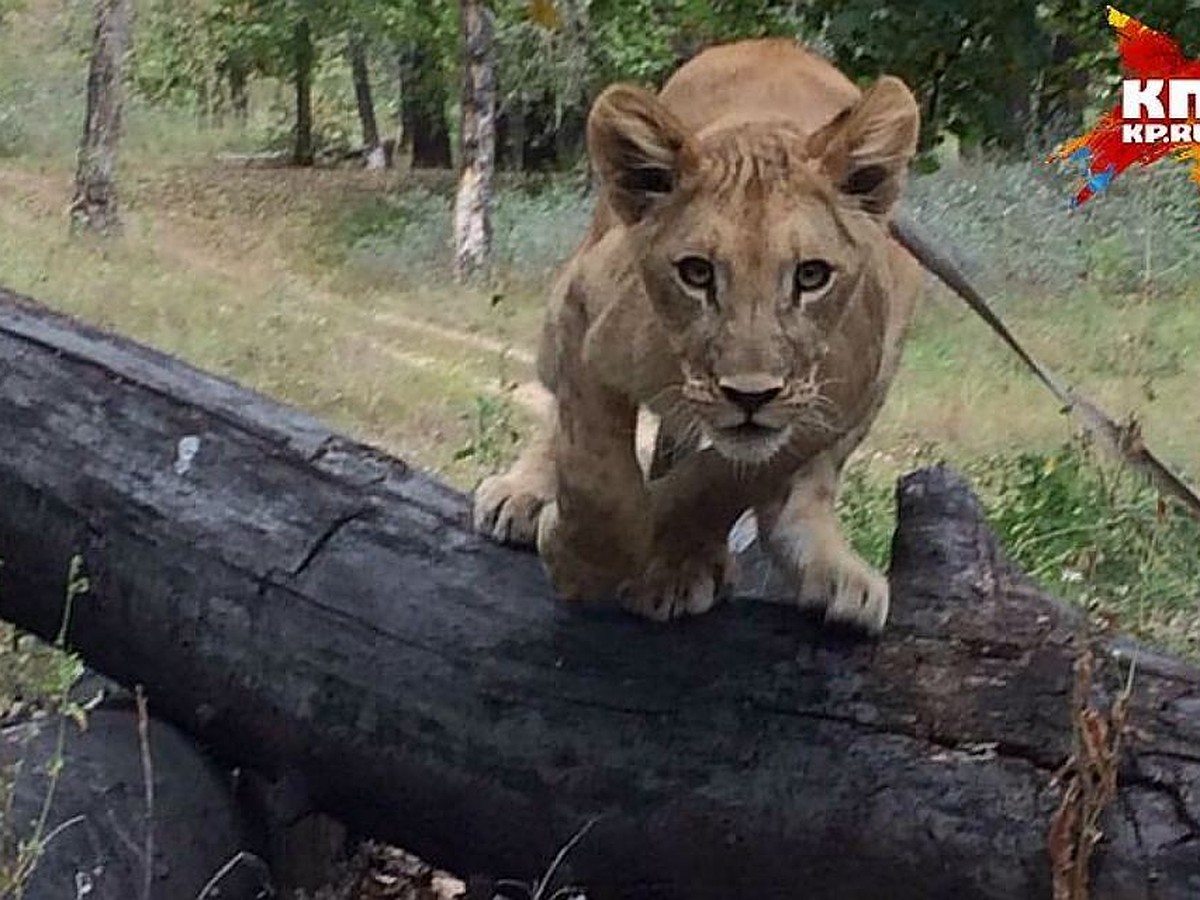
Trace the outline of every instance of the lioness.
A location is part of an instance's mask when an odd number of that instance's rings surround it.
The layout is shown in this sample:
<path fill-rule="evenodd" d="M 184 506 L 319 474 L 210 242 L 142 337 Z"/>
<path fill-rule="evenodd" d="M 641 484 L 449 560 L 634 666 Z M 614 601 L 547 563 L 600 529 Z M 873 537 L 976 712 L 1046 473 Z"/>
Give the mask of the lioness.
<path fill-rule="evenodd" d="M 475 493 L 474 527 L 500 541 L 535 544 L 555 589 L 566 598 L 618 597 L 628 609 L 657 621 L 706 612 L 719 597 L 731 567 L 726 536 L 740 515 L 753 508 L 762 542 L 793 583 L 800 606 L 824 608 L 825 619 L 878 632 L 888 615 L 888 583 L 850 548 L 833 509 L 841 468 L 874 420 L 893 376 L 920 282 L 919 267 L 888 235 L 887 224 L 916 146 L 920 114 L 910 91 L 896 78 L 882 77 L 863 93 L 829 63 L 787 40 L 754 40 L 710 48 L 682 67 L 657 96 L 633 86 L 613 85 L 596 99 L 587 124 L 588 150 L 602 189 L 591 229 L 552 289 L 538 362 L 539 377 L 553 396 L 549 418 L 508 473 L 484 480 Z M 647 479 L 634 452 L 639 406 L 660 416 L 656 466 L 666 473 Z"/>

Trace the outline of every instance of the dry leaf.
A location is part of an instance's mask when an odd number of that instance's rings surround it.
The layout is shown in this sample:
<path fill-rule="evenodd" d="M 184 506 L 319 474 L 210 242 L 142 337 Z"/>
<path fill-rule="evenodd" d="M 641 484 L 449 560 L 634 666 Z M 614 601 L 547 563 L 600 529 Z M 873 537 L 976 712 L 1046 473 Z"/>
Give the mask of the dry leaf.
<path fill-rule="evenodd" d="M 560 25 L 560 17 L 556 7 L 555 0 L 529 0 L 528 7 L 528 15 L 531 21 L 548 30 L 557 30 Z"/>

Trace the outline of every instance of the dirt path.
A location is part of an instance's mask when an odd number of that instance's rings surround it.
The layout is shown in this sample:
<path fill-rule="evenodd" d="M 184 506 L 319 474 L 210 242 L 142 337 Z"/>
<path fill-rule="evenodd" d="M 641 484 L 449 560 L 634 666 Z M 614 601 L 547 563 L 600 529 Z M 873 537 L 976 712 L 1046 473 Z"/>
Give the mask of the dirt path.
<path fill-rule="evenodd" d="M 155 254 L 175 267 L 221 279 L 234 279 L 245 291 L 264 291 L 283 286 L 307 303 L 341 319 L 348 338 L 402 366 L 434 372 L 451 365 L 461 371 L 465 356 L 503 357 L 516 365 L 518 378 L 529 377 L 535 358 L 530 350 L 492 336 L 453 327 L 432 320 L 394 312 L 367 310 L 352 302 L 352 298 L 321 285 L 293 268 L 283 247 L 283 227 L 269 224 L 259 217 L 251 223 L 236 206 L 229 216 L 216 217 L 202 208 L 177 208 L 169 191 L 165 197 L 153 186 L 139 185 L 129 209 L 126 240 L 151 243 Z M 37 216 L 56 216 L 64 211 L 71 179 L 62 172 L 39 172 L 0 164 L 0 197 L 18 202 L 4 204 L 6 220 L 21 208 Z M 535 385 L 511 393 L 517 403 L 536 411 L 541 405 Z M 479 376 L 479 389 L 496 394 L 503 388 L 494 376 Z M 384 293 L 377 298 L 379 308 L 394 307 L 396 298 Z M 226 174 L 217 168 L 214 177 Z M 155 202 L 165 200 L 165 208 Z"/>

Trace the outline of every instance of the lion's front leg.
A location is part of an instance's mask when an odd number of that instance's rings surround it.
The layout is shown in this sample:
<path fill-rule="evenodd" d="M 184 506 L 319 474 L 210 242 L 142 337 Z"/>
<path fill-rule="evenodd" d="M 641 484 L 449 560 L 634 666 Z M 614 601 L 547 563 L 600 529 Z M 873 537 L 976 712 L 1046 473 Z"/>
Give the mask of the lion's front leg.
<path fill-rule="evenodd" d="M 648 504 L 643 475 L 636 455 L 635 440 L 637 406 L 622 394 L 587 378 L 587 372 L 574 368 L 561 374 L 557 392 L 557 420 L 552 449 L 555 477 L 555 500 L 545 506 L 538 524 L 537 549 L 555 590 L 567 600 L 611 600 L 620 584 L 642 569 L 650 542 L 651 529 L 646 513 Z"/>
<path fill-rule="evenodd" d="M 801 607 L 823 609 L 826 622 L 849 625 L 877 635 L 887 620 L 889 605 L 889 587 L 886 579 L 863 560 L 852 548 L 843 533 L 835 511 L 839 471 L 828 455 L 823 455 L 794 477 L 786 497 L 776 502 L 760 505 L 756 511 L 765 547 L 797 590 L 796 600 Z"/>
<path fill-rule="evenodd" d="M 706 612 L 721 598 L 731 573 L 731 559 L 725 542 L 729 527 L 746 503 L 713 501 L 717 498 L 732 498 L 732 484 L 725 485 L 729 467 L 710 452 L 696 455 L 667 476 L 647 485 L 635 453 L 636 407 L 593 385 L 560 407 L 560 422 L 555 445 L 557 500 L 546 506 L 539 523 L 538 548 L 551 579 L 560 594 L 573 600 L 615 596 L 626 609 L 648 619 L 663 621 Z"/>
<path fill-rule="evenodd" d="M 738 477 L 731 466 L 712 449 L 694 452 L 663 476 L 650 483 L 647 514 L 654 528 L 646 564 L 639 574 L 622 585 L 622 601 L 627 608 L 640 615 L 660 621 L 705 613 L 723 598 L 734 573 L 734 562 L 727 543 L 729 531 L 737 517 L 750 505 L 753 483 Z"/>

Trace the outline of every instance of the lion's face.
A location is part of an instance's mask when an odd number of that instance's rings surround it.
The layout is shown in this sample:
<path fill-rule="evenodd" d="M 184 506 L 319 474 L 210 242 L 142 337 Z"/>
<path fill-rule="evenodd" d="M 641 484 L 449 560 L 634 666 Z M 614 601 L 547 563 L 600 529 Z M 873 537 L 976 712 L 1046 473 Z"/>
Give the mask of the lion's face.
<path fill-rule="evenodd" d="M 915 106 L 903 106 L 894 141 L 876 139 L 874 154 L 846 142 L 846 131 L 862 124 L 862 108 L 872 96 L 812 138 L 790 129 L 786 123 L 758 124 L 691 136 L 650 94 L 618 87 L 598 99 L 590 124 L 591 148 L 614 208 L 627 222 L 627 237 L 655 313 L 680 363 L 680 384 L 665 411 L 700 430 L 724 456 L 740 462 L 761 463 L 777 455 L 796 431 L 835 431 L 839 412 L 854 407 L 856 396 L 869 388 L 879 361 L 886 324 L 886 291 L 880 281 L 887 239 L 882 220 L 894 200 L 915 140 Z"/>
<path fill-rule="evenodd" d="M 725 135 L 700 145 L 700 164 L 677 195 L 636 226 L 631 237 L 646 247 L 639 260 L 648 295 L 682 364 L 681 408 L 725 456 L 749 462 L 764 462 L 785 445 L 794 429 L 831 429 L 837 381 L 847 378 L 846 367 L 861 367 L 866 360 L 840 357 L 829 340 L 861 293 L 863 261 L 849 224 L 800 155 L 788 160 L 792 149 L 786 135 L 752 134 Z M 737 178 L 739 161 L 755 160 L 746 177 Z"/>

